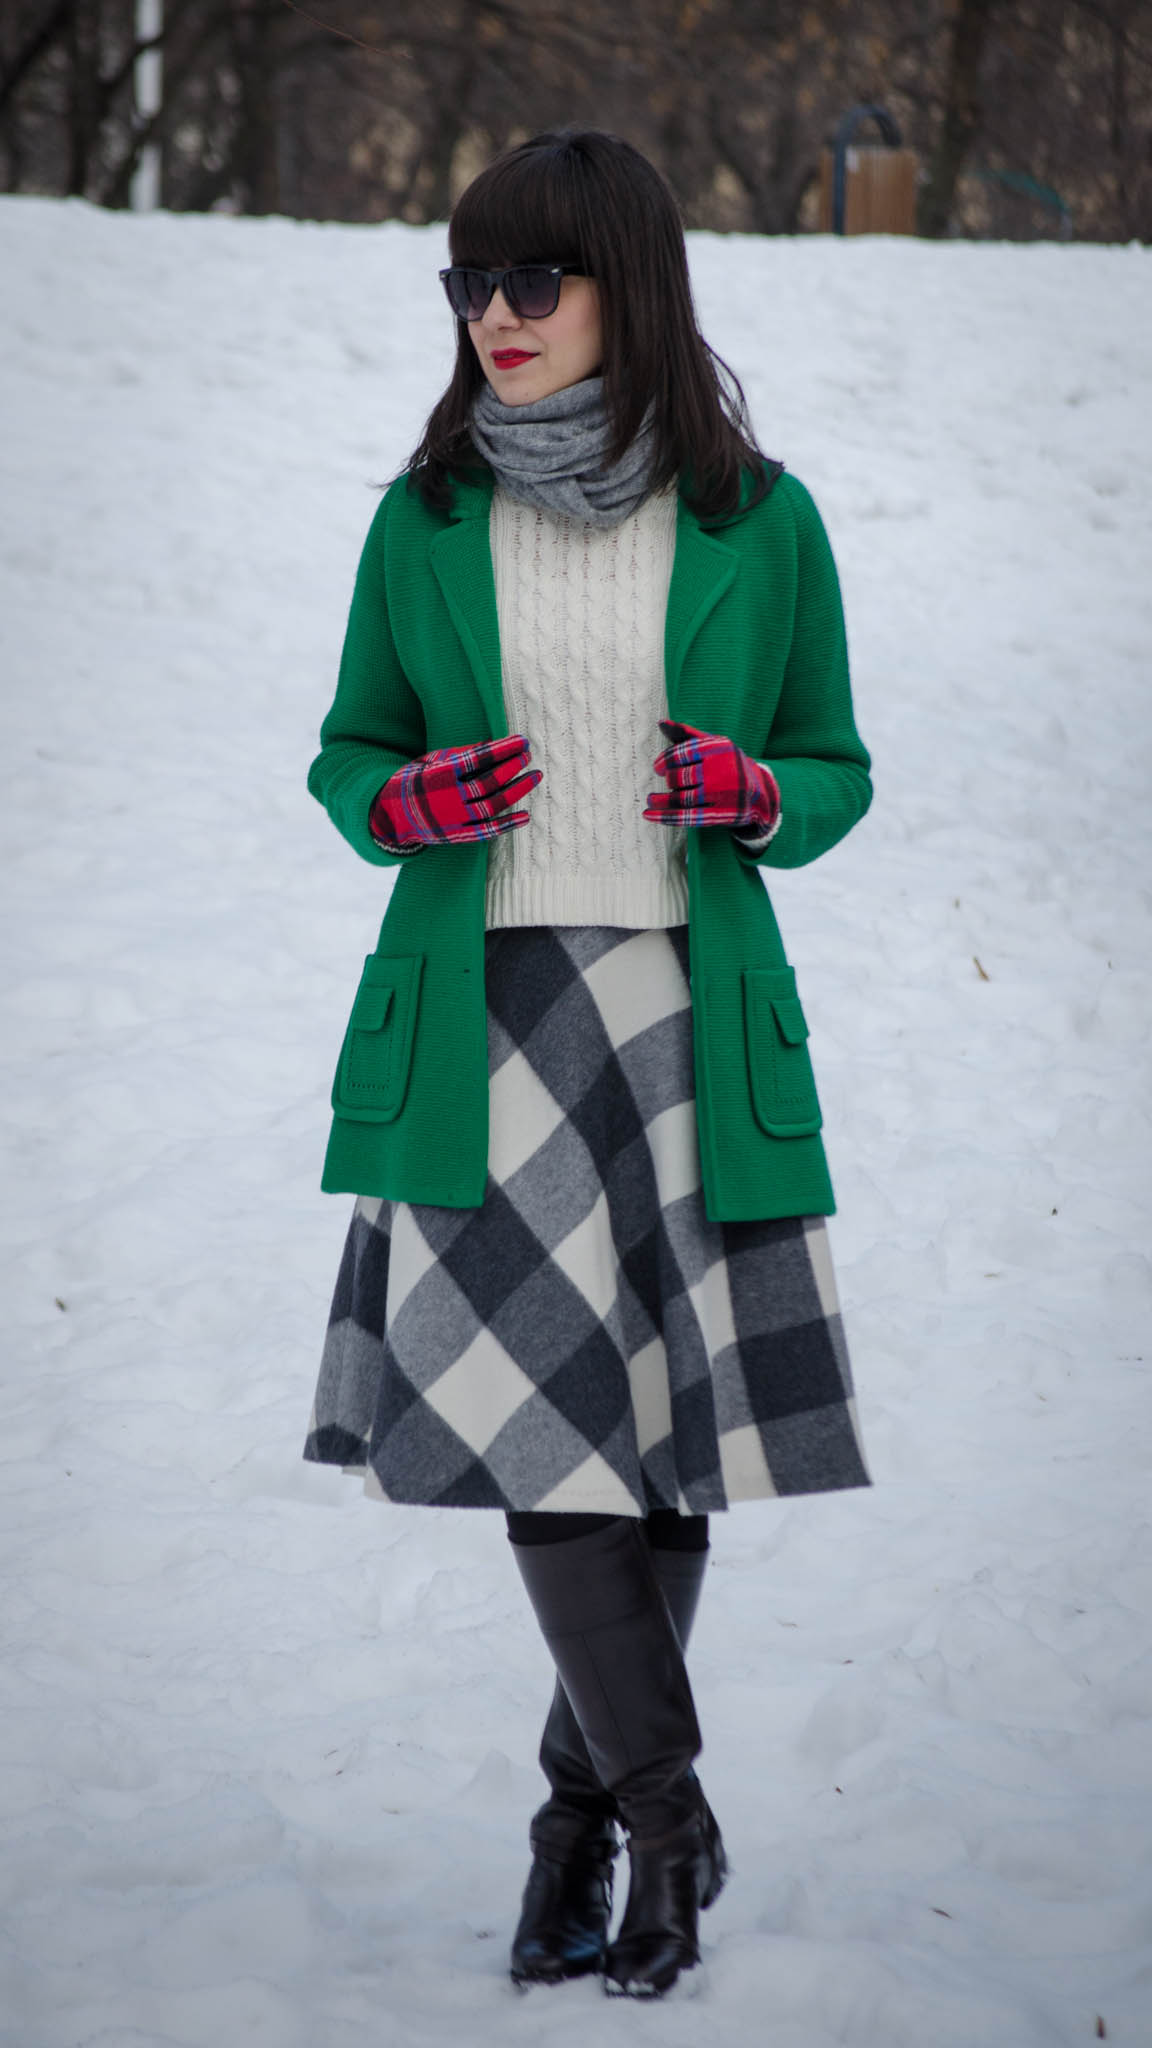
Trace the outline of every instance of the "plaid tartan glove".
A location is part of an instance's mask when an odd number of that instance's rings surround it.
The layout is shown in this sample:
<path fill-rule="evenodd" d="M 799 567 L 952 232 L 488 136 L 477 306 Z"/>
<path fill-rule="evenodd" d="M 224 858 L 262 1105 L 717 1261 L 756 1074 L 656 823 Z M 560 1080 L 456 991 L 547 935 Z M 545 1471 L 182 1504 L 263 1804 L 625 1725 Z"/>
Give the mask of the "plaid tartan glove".
<path fill-rule="evenodd" d="M 672 743 L 653 761 L 656 771 L 667 776 L 670 787 L 667 791 L 649 792 L 643 816 L 650 821 L 675 825 L 728 825 L 748 845 L 766 845 L 780 822 L 780 791 L 772 772 L 725 737 L 709 734 L 682 722 L 661 719 L 660 728 Z"/>
<path fill-rule="evenodd" d="M 430 844 L 472 843 L 529 823 L 529 812 L 510 809 L 543 779 L 541 770 L 522 773 L 529 757 L 529 742 L 524 735 L 511 735 L 501 739 L 430 751 L 397 770 L 375 797 L 368 822 L 374 838 L 392 852 L 415 852 Z"/>

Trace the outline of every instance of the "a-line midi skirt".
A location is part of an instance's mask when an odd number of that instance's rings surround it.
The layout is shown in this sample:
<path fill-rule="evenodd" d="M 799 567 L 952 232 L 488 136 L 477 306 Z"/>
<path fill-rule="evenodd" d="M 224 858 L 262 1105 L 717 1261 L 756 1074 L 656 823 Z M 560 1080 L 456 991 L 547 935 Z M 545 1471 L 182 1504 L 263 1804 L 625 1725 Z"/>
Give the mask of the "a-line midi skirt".
<path fill-rule="evenodd" d="M 824 1217 L 712 1222 L 704 1214 L 695 1106 L 687 925 L 666 929 L 566 926 L 495 928 L 486 933 L 490 1116 L 488 1183 L 482 1205 L 468 1210 L 359 1197 L 354 1207 L 332 1306 L 303 1457 L 361 1475 L 368 1494 L 387 1501 L 449 1506 L 643 1515 L 655 1507 L 702 1514 L 740 1499 L 869 1486 Z"/>

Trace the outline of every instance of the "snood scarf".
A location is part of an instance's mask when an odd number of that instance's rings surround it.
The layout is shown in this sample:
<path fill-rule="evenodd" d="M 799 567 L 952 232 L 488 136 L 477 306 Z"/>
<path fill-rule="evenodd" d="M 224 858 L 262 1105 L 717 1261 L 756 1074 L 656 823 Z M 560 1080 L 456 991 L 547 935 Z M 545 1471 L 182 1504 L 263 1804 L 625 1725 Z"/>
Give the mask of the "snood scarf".
<path fill-rule="evenodd" d="M 603 376 L 595 375 L 535 401 L 513 406 L 501 402 L 485 379 L 474 403 L 470 423 L 473 442 L 491 466 L 500 485 L 519 500 L 565 513 L 600 527 L 614 526 L 633 513 L 648 494 L 655 455 L 654 406 L 650 406 L 634 439 L 620 461 L 603 471 L 600 466 L 611 441 L 611 425 L 605 404 Z"/>

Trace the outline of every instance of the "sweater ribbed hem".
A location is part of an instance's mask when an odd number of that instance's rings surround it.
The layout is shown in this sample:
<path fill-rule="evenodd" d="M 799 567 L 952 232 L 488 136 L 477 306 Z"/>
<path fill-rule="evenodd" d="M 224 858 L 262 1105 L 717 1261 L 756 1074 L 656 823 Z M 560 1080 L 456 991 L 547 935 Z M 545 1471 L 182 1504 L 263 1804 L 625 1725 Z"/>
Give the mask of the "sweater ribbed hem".
<path fill-rule="evenodd" d="M 637 929 L 669 927 L 689 922 L 688 878 L 682 868 L 662 875 L 632 876 L 610 873 L 554 873 L 502 874 L 490 879 L 486 895 L 485 923 L 487 928 L 523 925 L 602 925 Z"/>

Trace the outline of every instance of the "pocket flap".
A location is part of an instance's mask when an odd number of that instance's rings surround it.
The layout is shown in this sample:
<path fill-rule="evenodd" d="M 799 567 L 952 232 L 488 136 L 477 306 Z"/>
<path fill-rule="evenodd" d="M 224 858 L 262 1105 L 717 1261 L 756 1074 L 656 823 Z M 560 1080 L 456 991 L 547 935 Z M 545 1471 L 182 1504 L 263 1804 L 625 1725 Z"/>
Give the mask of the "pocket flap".
<path fill-rule="evenodd" d="M 367 986 L 362 988 L 356 1000 L 352 1020 L 356 1029 L 371 1031 L 381 1029 L 386 1021 L 395 991 L 390 987 L 375 987 Z"/>
<path fill-rule="evenodd" d="M 773 996 L 770 1003 L 781 1035 L 788 1045 L 802 1045 L 809 1035 L 809 1029 L 798 998 Z"/>
<path fill-rule="evenodd" d="M 354 1121 L 388 1123 L 400 1114 L 407 1094 L 424 955 L 394 956 L 375 954 L 367 957 L 352 1008 L 332 1088 L 332 1108 L 338 1116 Z"/>
<path fill-rule="evenodd" d="M 822 1121 L 808 1049 L 809 1030 L 797 992 L 794 970 L 787 965 L 743 970 L 747 1061 L 752 1105 L 758 1124 L 771 1137 L 788 1139 L 815 1135 L 820 1129 Z"/>

